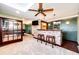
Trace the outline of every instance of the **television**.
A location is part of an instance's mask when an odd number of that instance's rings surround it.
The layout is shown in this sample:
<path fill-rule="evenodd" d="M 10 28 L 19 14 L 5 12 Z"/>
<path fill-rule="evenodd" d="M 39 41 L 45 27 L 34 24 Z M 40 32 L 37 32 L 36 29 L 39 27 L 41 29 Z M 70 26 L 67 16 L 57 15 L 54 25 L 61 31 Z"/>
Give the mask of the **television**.
<path fill-rule="evenodd" d="M 32 25 L 38 25 L 38 20 L 34 21 L 32 21 Z"/>

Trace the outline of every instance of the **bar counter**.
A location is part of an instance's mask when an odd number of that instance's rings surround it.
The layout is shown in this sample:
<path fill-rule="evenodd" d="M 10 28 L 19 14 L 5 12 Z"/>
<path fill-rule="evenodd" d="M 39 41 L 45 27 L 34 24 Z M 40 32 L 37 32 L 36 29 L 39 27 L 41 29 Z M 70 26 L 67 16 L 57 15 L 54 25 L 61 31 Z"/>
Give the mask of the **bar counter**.
<path fill-rule="evenodd" d="M 36 33 L 34 35 L 36 38 L 38 34 L 44 34 L 45 38 L 45 40 L 47 35 L 54 36 L 55 36 L 55 38 L 56 44 L 61 46 L 62 42 L 62 31 L 60 30 L 48 30 L 38 29 Z"/>

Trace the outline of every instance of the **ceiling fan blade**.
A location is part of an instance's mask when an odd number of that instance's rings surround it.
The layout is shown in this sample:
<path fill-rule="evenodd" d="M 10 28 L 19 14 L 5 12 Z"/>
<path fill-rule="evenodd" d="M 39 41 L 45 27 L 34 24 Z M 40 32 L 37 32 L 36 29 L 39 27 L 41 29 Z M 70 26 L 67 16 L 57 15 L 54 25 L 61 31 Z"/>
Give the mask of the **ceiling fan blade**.
<path fill-rule="evenodd" d="M 42 12 L 41 15 L 42 13 L 45 17 L 46 15 L 46 14 Z"/>
<path fill-rule="evenodd" d="M 29 11 L 36 11 L 37 12 L 39 10 L 29 9 Z"/>
<path fill-rule="evenodd" d="M 44 12 L 51 11 L 55 10 L 52 8 L 53 9 L 48 9 L 44 10 Z"/>
<path fill-rule="evenodd" d="M 42 3 L 39 3 L 39 9 L 42 9 Z"/>
<path fill-rule="evenodd" d="M 39 13 L 36 13 L 38 14 L 35 14 L 36 17 Z"/>

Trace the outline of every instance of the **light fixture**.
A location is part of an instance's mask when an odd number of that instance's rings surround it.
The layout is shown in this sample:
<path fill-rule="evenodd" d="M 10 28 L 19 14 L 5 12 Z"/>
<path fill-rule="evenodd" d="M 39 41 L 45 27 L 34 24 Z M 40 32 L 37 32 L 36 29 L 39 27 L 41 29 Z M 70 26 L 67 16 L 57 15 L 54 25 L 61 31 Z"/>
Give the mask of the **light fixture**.
<path fill-rule="evenodd" d="M 20 11 L 16 11 L 17 14 L 20 14 Z"/>
<path fill-rule="evenodd" d="M 48 26 L 52 25 L 50 24 L 49 22 Z"/>
<path fill-rule="evenodd" d="M 70 22 L 68 21 L 66 21 L 66 24 L 70 24 Z"/>

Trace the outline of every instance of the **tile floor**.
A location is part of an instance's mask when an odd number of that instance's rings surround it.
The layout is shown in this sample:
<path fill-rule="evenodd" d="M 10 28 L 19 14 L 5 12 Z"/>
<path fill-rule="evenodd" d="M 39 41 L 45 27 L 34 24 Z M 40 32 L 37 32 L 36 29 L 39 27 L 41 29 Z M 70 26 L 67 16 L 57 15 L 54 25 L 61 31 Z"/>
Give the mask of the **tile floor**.
<path fill-rule="evenodd" d="M 27 35 L 25 37 L 24 35 L 24 40 L 20 42 L 14 43 L 1 47 L 0 48 L 0 55 L 79 55 L 79 54 L 74 52 L 61 47 L 55 46 L 54 47 L 53 49 L 50 44 L 46 45 L 44 44 L 46 43 L 42 43 L 42 45 L 40 41 L 36 42 L 38 41 L 32 37 L 33 36 Z"/>

